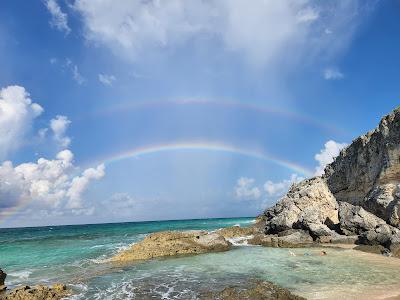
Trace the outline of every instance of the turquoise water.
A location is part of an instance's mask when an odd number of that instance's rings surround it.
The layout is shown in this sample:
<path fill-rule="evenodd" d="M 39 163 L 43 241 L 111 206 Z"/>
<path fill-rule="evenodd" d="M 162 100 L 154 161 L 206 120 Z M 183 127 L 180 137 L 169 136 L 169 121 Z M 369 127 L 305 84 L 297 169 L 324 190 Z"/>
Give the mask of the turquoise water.
<path fill-rule="evenodd" d="M 400 278 L 399 261 L 360 253 L 352 250 L 328 249 L 328 256 L 324 257 L 317 256 L 319 249 L 293 249 L 297 256 L 290 256 L 287 249 L 268 248 L 253 246 L 239 246 L 228 252 L 155 260 L 119 267 L 106 263 L 106 259 L 133 243 L 143 239 L 146 234 L 157 231 L 166 230 L 202 229 L 209 230 L 235 225 L 246 226 L 255 220 L 250 218 L 216 219 L 108 224 L 9 229 L 0 229 L 0 267 L 8 273 L 6 284 L 10 287 L 20 284 L 29 284 L 61 282 L 68 283 L 75 293 L 70 299 L 197 299 L 202 292 L 221 289 L 224 285 L 241 285 L 253 279 L 262 279 L 272 281 L 307 297 L 316 299 L 329 298 L 330 293 L 335 292 L 335 297 L 344 291 L 346 296 L 356 298 L 371 287 L 380 288 L 385 292 L 399 288 Z M 311 255 L 304 256 L 304 251 Z"/>

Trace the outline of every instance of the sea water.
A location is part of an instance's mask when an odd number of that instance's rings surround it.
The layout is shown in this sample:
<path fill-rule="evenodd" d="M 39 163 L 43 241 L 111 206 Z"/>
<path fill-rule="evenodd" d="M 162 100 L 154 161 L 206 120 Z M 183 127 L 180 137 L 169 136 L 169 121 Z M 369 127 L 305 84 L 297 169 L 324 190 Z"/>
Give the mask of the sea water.
<path fill-rule="evenodd" d="M 251 218 L 237 218 L 233 219 L 212 219 L 84 225 L 5 229 L 0 229 L 0 267 L 8 274 L 6 284 L 11 288 L 20 284 L 50 284 L 56 282 L 66 283 L 75 291 L 71 299 L 197 299 L 202 293 L 232 285 L 244 285 L 253 280 L 267 280 L 287 288 L 300 295 L 313 299 L 334 299 L 339 296 L 347 298 L 361 298 L 366 294 L 379 299 L 382 295 L 393 296 L 400 290 L 400 260 L 362 253 L 354 250 L 344 249 L 327 249 L 328 256 L 318 256 L 320 249 L 316 248 L 302 249 L 292 249 L 297 255 L 291 257 L 287 249 L 271 248 L 255 246 L 236 246 L 232 251 L 174 258 L 159 259 L 122 266 L 111 265 L 107 260 L 118 252 L 143 239 L 148 233 L 165 230 L 185 230 L 194 229 L 213 230 L 234 225 L 247 226 L 255 220 Z"/>

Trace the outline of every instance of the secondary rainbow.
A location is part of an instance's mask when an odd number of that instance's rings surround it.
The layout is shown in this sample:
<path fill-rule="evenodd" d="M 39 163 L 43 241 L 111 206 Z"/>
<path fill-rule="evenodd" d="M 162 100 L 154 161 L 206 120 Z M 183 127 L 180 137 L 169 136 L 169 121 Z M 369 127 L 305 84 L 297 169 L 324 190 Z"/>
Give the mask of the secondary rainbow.
<path fill-rule="evenodd" d="M 307 168 L 298 164 L 269 154 L 264 151 L 255 149 L 248 149 L 228 144 L 208 142 L 184 142 L 180 143 L 169 143 L 145 146 L 136 148 L 116 154 L 108 158 L 100 160 L 107 165 L 127 159 L 152 154 L 175 151 L 207 151 L 227 153 L 251 157 L 267 161 L 286 168 L 290 170 L 307 176 L 311 176 L 313 172 Z"/>

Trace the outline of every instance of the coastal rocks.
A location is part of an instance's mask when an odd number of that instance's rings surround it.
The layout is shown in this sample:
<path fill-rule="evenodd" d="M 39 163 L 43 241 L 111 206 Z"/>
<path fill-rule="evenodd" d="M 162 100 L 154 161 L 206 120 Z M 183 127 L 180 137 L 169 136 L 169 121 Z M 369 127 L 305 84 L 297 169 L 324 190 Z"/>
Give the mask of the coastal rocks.
<path fill-rule="evenodd" d="M 6 294 L 0 299 L 9 300 L 56 300 L 61 299 L 71 294 L 70 293 L 67 288 L 64 284 L 54 284 L 51 288 L 43 285 L 39 285 L 31 287 L 29 286 L 21 286 L 16 288 L 12 290 Z"/>
<path fill-rule="evenodd" d="M 255 245 L 259 245 L 267 247 L 281 247 L 288 248 L 303 247 L 313 243 L 313 239 L 307 231 L 301 230 L 296 230 L 293 229 L 281 232 L 280 231 L 279 235 L 267 235 L 259 233 L 255 235 L 250 239 L 248 240 L 248 244 Z"/>
<path fill-rule="evenodd" d="M 0 293 L 4 292 L 6 290 L 5 281 L 7 274 L 0 269 Z"/>
<path fill-rule="evenodd" d="M 166 231 L 151 234 L 142 241 L 136 244 L 132 245 L 130 249 L 124 251 L 111 258 L 111 262 L 126 262 L 150 259 L 154 258 L 190 254 L 200 254 L 202 253 L 228 251 L 231 247 L 231 243 L 218 233 L 209 233 L 205 231 L 185 231 L 181 232 L 177 231 Z"/>
<path fill-rule="evenodd" d="M 338 212 L 338 205 L 333 195 L 330 191 L 324 180 L 320 177 L 315 177 L 293 185 L 285 196 L 274 206 L 266 210 L 264 214 L 266 219 L 265 234 L 271 234 L 294 228 L 309 230 L 313 234 L 316 236 L 329 235 L 333 233 L 329 227 L 334 228 L 339 223 Z"/>
<path fill-rule="evenodd" d="M 258 281 L 247 287 L 242 287 L 236 286 L 228 287 L 218 292 L 208 292 L 199 299 L 208 300 L 268 300 L 305 300 L 305 298 L 293 294 L 288 290 L 278 286 L 270 282 L 264 281 Z"/>
<path fill-rule="evenodd" d="M 258 232 L 258 228 L 252 226 L 248 227 L 232 226 L 234 227 L 228 227 L 220 229 L 215 232 L 222 236 L 226 239 L 233 238 L 237 238 L 241 237 L 250 236 Z"/>
<path fill-rule="evenodd" d="M 347 235 L 357 235 L 367 231 L 375 229 L 379 225 L 387 224 L 386 222 L 373 214 L 368 212 L 359 206 L 355 206 L 345 202 L 339 202 L 339 214 L 340 228 L 343 233 Z"/>
<path fill-rule="evenodd" d="M 388 213 L 392 208 L 390 204 L 393 196 L 392 187 L 384 185 L 390 185 L 397 186 L 400 182 L 400 108 L 397 108 L 390 114 L 384 117 L 377 128 L 354 140 L 351 145 L 344 149 L 335 160 L 335 161 L 326 167 L 324 177 L 330 189 L 338 201 L 342 201 L 361 206 L 365 209 L 389 222 Z"/>
<path fill-rule="evenodd" d="M 382 245 L 386 247 L 388 247 L 392 244 L 392 240 L 394 240 L 396 235 L 397 236 L 400 232 L 400 230 L 394 227 L 387 224 L 383 224 L 379 225 L 375 228 L 365 232 L 360 235 L 359 240 L 360 243 L 368 245 Z"/>

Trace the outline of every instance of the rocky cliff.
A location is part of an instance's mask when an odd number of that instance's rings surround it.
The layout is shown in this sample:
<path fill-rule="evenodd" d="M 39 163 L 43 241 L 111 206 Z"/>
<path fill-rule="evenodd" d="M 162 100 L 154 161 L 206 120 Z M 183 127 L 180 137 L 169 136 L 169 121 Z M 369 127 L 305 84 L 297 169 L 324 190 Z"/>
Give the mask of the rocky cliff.
<path fill-rule="evenodd" d="M 362 244 L 379 245 L 390 249 L 394 254 L 399 253 L 400 231 L 400 106 L 381 120 L 377 128 L 355 139 L 347 148 L 343 149 L 335 161 L 326 167 L 324 175 L 305 180 L 292 186 L 286 195 L 275 205 L 264 212 L 266 234 L 278 234 L 282 232 L 295 229 L 308 231 L 312 238 L 317 241 L 343 241 L 345 236 L 355 237 L 347 240 Z"/>

